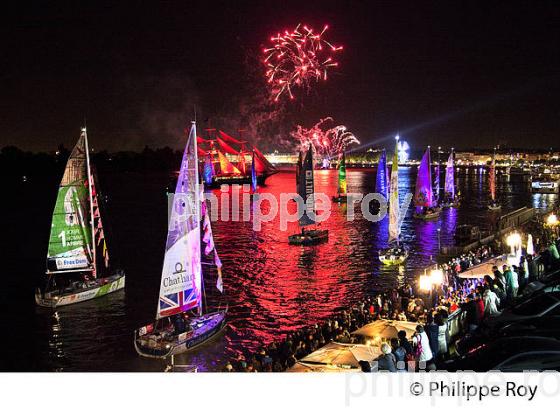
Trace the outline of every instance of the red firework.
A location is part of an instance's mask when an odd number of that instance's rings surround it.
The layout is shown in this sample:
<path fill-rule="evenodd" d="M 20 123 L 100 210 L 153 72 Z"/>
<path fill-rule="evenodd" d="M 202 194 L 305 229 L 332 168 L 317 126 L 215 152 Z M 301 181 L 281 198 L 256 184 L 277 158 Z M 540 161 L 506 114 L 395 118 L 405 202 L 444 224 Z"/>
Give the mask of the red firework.
<path fill-rule="evenodd" d="M 342 50 L 342 46 L 335 46 L 323 38 L 328 27 L 326 24 L 320 33 L 315 33 L 312 28 L 299 24 L 292 32 L 286 31 L 270 38 L 272 45 L 264 49 L 266 70 L 266 77 L 271 89 L 274 100 L 278 101 L 281 95 L 285 93 L 292 99 L 294 98 L 292 91 L 292 87 L 309 87 L 312 81 L 327 80 L 327 70 L 331 67 L 335 67 L 339 64 L 333 60 L 332 53 Z"/>

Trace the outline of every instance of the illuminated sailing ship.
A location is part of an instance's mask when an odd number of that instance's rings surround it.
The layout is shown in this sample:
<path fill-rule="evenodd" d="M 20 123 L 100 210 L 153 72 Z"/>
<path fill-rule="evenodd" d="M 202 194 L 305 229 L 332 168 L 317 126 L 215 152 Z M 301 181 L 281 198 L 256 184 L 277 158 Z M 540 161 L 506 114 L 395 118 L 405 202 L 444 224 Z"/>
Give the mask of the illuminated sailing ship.
<path fill-rule="evenodd" d="M 198 152 L 198 157 L 204 158 L 203 167 L 203 174 L 205 185 L 211 188 L 217 188 L 224 184 L 252 184 L 253 177 L 252 170 L 254 169 L 255 174 L 258 185 L 264 185 L 267 178 L 277 172 L 276 168 L 269 162 L 258 148 L 254 146 L 248 150 L 250 144 L 246 141 L 239 140 L 234 138 L 222 131 L 219 131 L 219 136 L 214 139 L 205 139 L 197 136 Z M 252 166 L 248 166 L 246 157 L 250 157 Z"/>

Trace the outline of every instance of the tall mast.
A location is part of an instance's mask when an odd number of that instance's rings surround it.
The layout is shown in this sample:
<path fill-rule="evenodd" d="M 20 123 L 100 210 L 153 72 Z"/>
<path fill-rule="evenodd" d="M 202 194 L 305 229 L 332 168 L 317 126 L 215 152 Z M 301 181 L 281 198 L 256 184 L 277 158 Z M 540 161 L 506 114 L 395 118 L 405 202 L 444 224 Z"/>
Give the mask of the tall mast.
<path fill-rule="evenodd" d="M 87 170 L 88 180 L 88 189 L 90 204 L 90 220 L 92 240 L 92 251 L 93 273 L 94 277 L 97 277 L 96 258 L 95 230 L 94 222 L 93 203 L 93 194 L 92 187 L 93 183 L 90 163 L 89 146 L 87 136 L 87 132 L 86 127 L 83 127 L 81 131 L 85 141 L 86 159 Z"/>
<path fill-rule="evenodd" d="M 194 140 L 193 148 L 195 181 L 195 198 L 198 198 L 200 191 L 199 171 L 198 156 L 197 135 L 196 128 L 196 115 L 195 120 L 191 121 L 192 131 L 190 134 Z M 201 222 L 201 203 L 199 199 L 195 206 L 197 222 L 200 226 Z M 207 303 L 202 298 L 201 294 L 200 303 L 198 309 L 199 316 L 203 315 L 202 314 L 203 308 L 203 303 Z M 201 281 L 201 285 L 204 296 L 205 294 L 204 277 L 202 269 L 200 271 Z"/>

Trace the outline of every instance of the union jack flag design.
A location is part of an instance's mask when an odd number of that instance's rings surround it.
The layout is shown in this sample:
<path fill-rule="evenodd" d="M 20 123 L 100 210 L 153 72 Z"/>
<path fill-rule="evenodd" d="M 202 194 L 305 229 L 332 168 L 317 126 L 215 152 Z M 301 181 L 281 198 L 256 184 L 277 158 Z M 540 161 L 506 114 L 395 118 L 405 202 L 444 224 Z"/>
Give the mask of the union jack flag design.
<path fill-rule="evenodd" d="M 162 317 L 169 316 L 196 308 L 198 305 L 197 291 L 193 288 L 178 293 L 162 296 L 160 296 L 159 305 L 159 316 Z"/>

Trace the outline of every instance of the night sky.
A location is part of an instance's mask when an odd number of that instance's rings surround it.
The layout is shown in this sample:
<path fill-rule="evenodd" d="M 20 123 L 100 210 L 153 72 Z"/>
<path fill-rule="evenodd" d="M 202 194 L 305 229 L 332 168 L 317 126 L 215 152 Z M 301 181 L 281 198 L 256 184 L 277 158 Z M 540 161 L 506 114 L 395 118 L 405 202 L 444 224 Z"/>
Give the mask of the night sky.
<path fill-rule="evenodd" d="M 258 141 L 267 150 L 289 139 L 287 133 L 297 122 L 309 127 L 324 116 L 333 116 L 337 123 L 345 124 L 363 143 L 386 144 L 397 131 L 415 148 L 426 144 L 459 147 L 489 147 L 498 143 L 516 147 L 544 148 L 560 146 L 560 61 L 559 57 L 560 1 L 494 2 L 382 2 L 242 1 L 220 2 L 205 1 L 135 2 L 95 2 L 32 2 L 15 10 L 4 10 L 0 28 L 0 80 L 0 146 L 13 145 L 32 151 L 53 151 L 60 142 L 72 146 L 86 117 L 91 144 L 97 149 L 124 150 L 169 145 L 178 149 L 184 142 L 181 131 L 192 118 L 195 104 L 199 127 L 221 127 L 235 136 L 239 127 L 247 128 L 243 121 L 264 122 L 256 126 Z M 339 68 L 332 72 L 328 81 L 302 93 L 278 115 L 247 117 L 248 113 L 258 113 L 264 91 L 263 67 L 259 65 L 262 49 L 270 35 L 301 22 L 320 27 L 329 23 L 328 39 L 344 46 Z"/>

